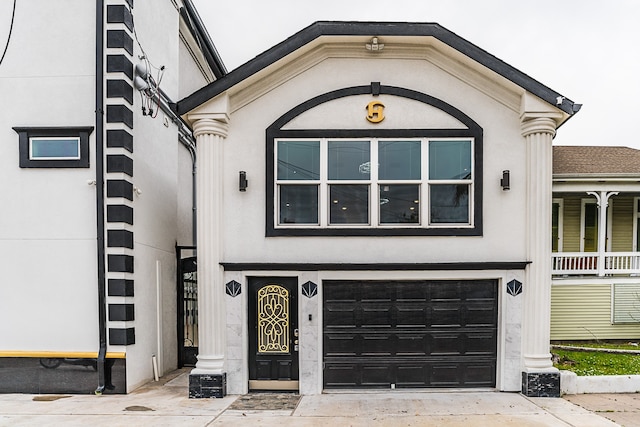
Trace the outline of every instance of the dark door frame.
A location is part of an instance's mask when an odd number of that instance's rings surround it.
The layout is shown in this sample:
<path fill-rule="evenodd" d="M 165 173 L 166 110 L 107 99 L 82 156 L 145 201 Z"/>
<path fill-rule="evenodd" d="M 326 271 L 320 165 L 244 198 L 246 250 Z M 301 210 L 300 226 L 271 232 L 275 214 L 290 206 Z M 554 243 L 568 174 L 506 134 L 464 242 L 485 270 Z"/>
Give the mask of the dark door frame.
<path fill-rule="evenodd" d="M 178 368 L 184 367 L 186 362 L 189 366 L 193 365 L 185 358 L 184 331 L 184 320 L 185 316 L 184 307 L 184 273 L 187 272 L 195 271 L 197 258 L 195 254 L 196 246 L 180 246 L 176 245 L 176 307 L 177 311 L 176 315 L 177 329 L 177 350 Z M 183 259 L 182 256 L 183 251 L 193 251 L 195 255 Z M 184 261 L 189 259 L 193 259 L 192 265 L 186 267 Z"/>
<path fill-rule="evenodd" d="M 248 277 L 248 309 L 247 313 L 248 325 L 248 343 L 249 355 L 248 359 L 249 385 L 249 390 L 299 390 L 299 341 L 298 292 L 298 277 L 273 277 Z M 258 290 L 270 284 L 275 284 L 283 287 L 289 291 L 289 297 L 288 316 L 289 320 L 287 341 L 289 348 L 289 352 L 283 353 L 258 353 L 258 300 L 257 296 Z"/>

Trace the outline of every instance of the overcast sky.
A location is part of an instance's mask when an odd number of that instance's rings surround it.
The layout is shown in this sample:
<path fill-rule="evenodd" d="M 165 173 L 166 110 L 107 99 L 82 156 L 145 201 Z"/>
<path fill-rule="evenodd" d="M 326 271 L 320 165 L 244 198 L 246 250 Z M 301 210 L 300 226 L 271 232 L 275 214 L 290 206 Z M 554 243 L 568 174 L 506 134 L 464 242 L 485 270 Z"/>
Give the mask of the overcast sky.
<path fill-rule="evenodd" d="M 640 1 L 636 0 L 414 0 L 326 0 L 315 2 L 303 0 L 233 0 L 229 1 L 193 0 L 228 70 L 232 70 L 314 22 L 319 20 L 354 21 L 436 22 L 577 103 L 583 104 L 582 110 L 559 130 L 555 140 L 555 145 L 623 145 L 640 149 L 640 134 L 635 134 L 640 118 L 640 110 L 635 103 L 640 100 Z"/>

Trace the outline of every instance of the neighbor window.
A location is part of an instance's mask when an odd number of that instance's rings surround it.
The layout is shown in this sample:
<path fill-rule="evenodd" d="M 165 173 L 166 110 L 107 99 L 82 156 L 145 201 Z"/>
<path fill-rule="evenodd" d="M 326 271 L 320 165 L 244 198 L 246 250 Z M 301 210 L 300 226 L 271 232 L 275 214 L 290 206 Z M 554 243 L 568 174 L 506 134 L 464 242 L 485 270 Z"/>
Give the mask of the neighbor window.
<path fill-rule="evenodd" d="M 612 307 L 612 324 L 627 323 L 640 323 L 640 284 L 636 283 L 625 283 L 623 284 L 617 283 L 612 286 L 612 298 L 613 302 Z"/>
<path fill-rule="evenodd" d="M 88 127 L 82 128 L 12 128 L 19 134 L 19 164 L 21 168 L 89 168 L 89 136 L 94 128 Z"/>
<path fill-rule="evenodd" d="M 473 164 L 474 142 L 472 138 L 451 139 L 425 138 L 390 139 L 375 138 L 357 139 L 320 138 L 316 139 L 280 139 L 276 141 L 275 166 L 276 228 L 308 227 L 336 228 L 404 228 L 473 227 L 473 199 L 474 183 Z"/>
<path fill-rule="evenodd" d="M 80 158 L 80 138 L 66 138 L 62 137 L 52 138 L 33 137 L 29 139 L 29 160 L 76 160 Z"/>

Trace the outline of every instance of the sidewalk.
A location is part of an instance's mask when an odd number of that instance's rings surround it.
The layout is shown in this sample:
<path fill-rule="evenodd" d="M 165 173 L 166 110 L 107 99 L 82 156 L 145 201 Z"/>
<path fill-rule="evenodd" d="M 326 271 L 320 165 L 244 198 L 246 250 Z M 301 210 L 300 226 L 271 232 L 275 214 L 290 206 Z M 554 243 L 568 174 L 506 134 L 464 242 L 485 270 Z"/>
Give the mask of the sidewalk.
<path fill-rule="evenodd" d="M 254 426 L 302 427 L 311 426 L 475 426 L 616 426 L 617 424 L 564 399 L 542 398 L 527 398 L 517 393 L 477 392 L 386 391 L 365 393 L 335 393 L 312 396 L 300 396 L 279 394 L 240 396 L 228 396 L 222 399 L 189 399 L 187 390 L 188 370 L 180 370 L 165 376 L 161 381 L 149 383 L 128 395 L 40 395 L 12 394 L 0 395 L 0 426 L 199 426 Z"/>

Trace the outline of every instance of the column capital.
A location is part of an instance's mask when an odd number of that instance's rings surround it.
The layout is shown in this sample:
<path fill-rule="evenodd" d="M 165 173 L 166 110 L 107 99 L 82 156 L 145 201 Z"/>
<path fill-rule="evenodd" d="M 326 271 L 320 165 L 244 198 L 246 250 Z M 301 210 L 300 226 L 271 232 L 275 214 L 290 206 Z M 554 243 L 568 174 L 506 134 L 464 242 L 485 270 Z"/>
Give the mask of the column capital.
<path fill-rule="evenodd" d="M 223 138 L 227 137 L 229 125 L 228 124 L 228 116 L 221 114 L 198 114 L 193 116 L 189 116 L 189 119 L 193 121 L 193 134 L 195 138 L 197 138 L 202 135 L 209 134 L 219 136 Z"/>
<path fill-rule="evenodd" d="M 526 115 L 522 117 L 521 126 L 521 130 L 523 138 L 536 133 L 548 134 L 552 137 L 555 136 L 557 125 L 556 120 L 552 117 L 546 115 L 538 116 L 528 116 Z"/>

